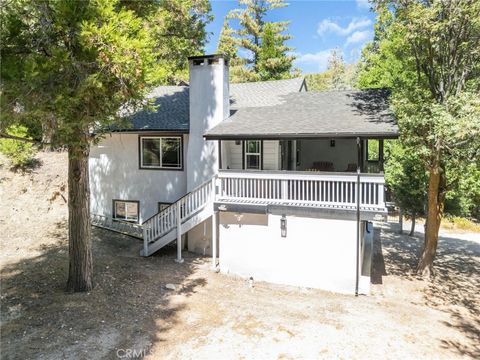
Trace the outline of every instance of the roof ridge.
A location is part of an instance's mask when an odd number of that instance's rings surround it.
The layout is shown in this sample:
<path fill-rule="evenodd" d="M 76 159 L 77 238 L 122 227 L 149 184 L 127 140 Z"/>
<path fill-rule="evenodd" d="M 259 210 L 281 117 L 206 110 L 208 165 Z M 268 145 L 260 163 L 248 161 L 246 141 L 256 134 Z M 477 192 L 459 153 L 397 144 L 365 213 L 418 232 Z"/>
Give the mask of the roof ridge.
<path fill-rule="evenodd" d="M 278 79 L 266 80 L 258 81 L 244 82 L 234 83 L 230 83 L 230 85 L 237 85 L 250 84 L 265 83 L 269 83 L 282 81 L 286 81 L 299 80 L 304 81 L 305 79 L 305 77 L 304 76 L 300 76 L 298 77 L 287 79 Z"/>

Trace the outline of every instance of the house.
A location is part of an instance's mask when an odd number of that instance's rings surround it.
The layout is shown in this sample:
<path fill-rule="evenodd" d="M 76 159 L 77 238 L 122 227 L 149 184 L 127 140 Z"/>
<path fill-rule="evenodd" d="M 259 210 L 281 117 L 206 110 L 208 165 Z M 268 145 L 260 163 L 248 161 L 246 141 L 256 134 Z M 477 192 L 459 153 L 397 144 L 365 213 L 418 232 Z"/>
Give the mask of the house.
<path fill-rule="evenodd" d="M 372 221 L 385 217 L 383 162 L 383 140 L 398 137 L 398 128 L 388 106 L 388 92 L 384 90 L 309 92 L 303 78 L 229 85 L 228 59 L 220 55 L 189 57 L 190 86 L 161 86 L 151 93 L 159 107 L 153 112 L 142 111 L 130 116 L 132 127 L 113 132 L 90 151 L 91 211 L 96 225 L 127 229 L 143 238 L 142 256 L 149 256 L 171 242 L 177 241 L 177 261 L 181 262 L 183 249 L 212 256 L 213 267 L 224 273 L 271 282 L 356 294 L 369 292 L 373 228 Z"/>

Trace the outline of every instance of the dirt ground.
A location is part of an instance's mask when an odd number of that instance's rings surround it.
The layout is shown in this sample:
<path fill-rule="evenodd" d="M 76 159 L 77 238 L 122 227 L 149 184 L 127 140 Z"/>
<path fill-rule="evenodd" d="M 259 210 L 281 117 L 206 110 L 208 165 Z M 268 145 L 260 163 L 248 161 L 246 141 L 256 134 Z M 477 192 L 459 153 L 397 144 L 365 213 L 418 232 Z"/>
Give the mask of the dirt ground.
<path fill-rule="evenodd" d="M 89 293 L 71 294 L 65 292 L 68 251 L 66 233 L 66 154 L 40 154 L 41 166 L 32 173 L 14 175 L 4 167 L 0 169 L 1 359 L 110 359 L 144 357 L 148 359 L 305 359 L 322 358 L 355 359 L 371 358 L 394 359 L 429 359 L 480 358 L 480 234 L 442 233 L 436 264 L 436 277 L 430 282 L 417 279 L 411 273 L 422 244 L 420 232 L 414 237 L 397 234 L 397 224 L 380 224 L 375 243 L 372 295 L 358 297 L 335 294 L 317 290 L 257 283 L 252 290 L 245 281 L 212 272 L 208 258 L 185 252 L 184 264 L 174 263 L 175 250 L 172 246 L 147 259 L 137 256 L 142 246 L 139 240 L 94 228 L 95 289 Z M 165 284 L 175 284 L 176 290 L 166 289 Z"/>

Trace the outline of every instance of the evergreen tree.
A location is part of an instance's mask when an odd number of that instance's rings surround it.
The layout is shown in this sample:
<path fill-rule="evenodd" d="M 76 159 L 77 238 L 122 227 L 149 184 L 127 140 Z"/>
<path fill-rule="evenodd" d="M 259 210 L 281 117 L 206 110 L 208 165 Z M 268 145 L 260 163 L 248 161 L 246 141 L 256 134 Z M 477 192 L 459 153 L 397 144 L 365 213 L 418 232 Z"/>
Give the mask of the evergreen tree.
<path fill-rule="evenodd" d="M 233 82 L 245 82 L 258 81 L 259 77 L 253 72 L 252 67 L 248 68 L 246 59 L 241 58 L 238 54 L 238 49 L 236 40 L 234 36 L 235 31 L 229 26 L 229 22 L 226 18 L 220 34 L 216 53 L 227 55 L 229 59 L 229 66 L 230 80 Z"/>
<path fill-rule="evenodd" d="M 286 33 L 289 22 L 285 21 L 271 22 L 264 21 L 266 16 L 271 10 L 287 6 L 283 0 L 239 0 L 239 4 L 244 7 L 233 10 L 227 15 L 227 21 L 233 20 L 238 21 L 239 29 L 231 29 L 227 22 L 223 29 L 230 29 L 224 32 L 224 36 L 219 39 L 218 49 L 231 47 L 234 43 L 237 49 L 236 55 L 242 60 L 237 62 L 237 66 L 243 69 L 232 68 L 232 81 L 254 81 L 262 79 L 291 78 L 297 74 L 292 72 L 293 56 L 287 55 L 292 49 L 284 44 L 292 36 Z M 239 54 L 238 49 L 242 49 L 250 54 L 242 58 Z M 263 47 L 264 35 L 267 35 L 267 46 Z M 266 54 L 262 56 L 262 50 L 265 50 Z"/>
<path fill-rule="evenodd" d="M 289 48 L 283 44 L 283 40 L 276 36 L 273 24 L 271 23 L 266 23 L 264 29 L 262 40 L 261 48 L 256 69 L 262 80 L 280 79 L 289 78 L 293 75 L 291 71 L 294 57 L 286 53 L 291 48 Z"/>
<path fill-rule="evenodd" d="M 400 1 L 392 0 L 379 3 L 377 8 L 384 21 L 377 27 L 374 44 L 368 48 L 364 71 L 360 78 L 360 83 L 367 85 L 375 84 L 391 86 L 393 90 L 392 104 L 399 123 L 402 144 L 415 152 L 416 157 L 427 174 L 427 201 L 425 245 L 417 267 L 418 274 L 431 275 L 438 242 L 439 229 L 448 193 L 459 186 L 462 175 L 471 172 L 470 167 L 479 168 L 480 130 L 480 101 L 478 96 L 480 65 L 480 24 L 479 20 L 480 4 L 477 0 L 456 0 L 448 1 L 434 0 L 427 2 L 412 0 Z"/>
<path fill-rule="evenodd" d="M 342 90 L 353 89 L 358 87 L 358 77 L 359 65 L 358 63 L 350 64 L 346 64 L 343 59 L 343 55 L 339 49 L 332 49 L 328 61 L 328 66 L 326 70 L 320 73 L 308 74 L 306 77 L 307 84 L 310 91 Z"/>
<path fill-rule="evenodd" d="M 328 66 L 327 70 L 331 73 L 331 89 L 344 89 L 345 87 L 343 79 L 345 74 L 345 65 L 341 51 L 338 49 L 333 49 L 328 60 Z"/>
<path fill-rule="evenodd" d="M 169 33 L 171 18 L 165 14 L 165 4 L 178 1 L 149 1 L 143 2 L 112 0 L 82 1 L 31 0 L 7 1 L 2 4 L 0 37 L 1 65 L 1 109 L 0 136 L 8 138 L 7 129 L 26 122 L 43 131 L 48 128 L 56 133 L 51 138 L 55 145 L 68 148 L 69 268 L 67 287 L 69 291 L 89 291 L 93 286 L 93 272 L 89 198 L 90 194 L 88 161 L 90 145 L 99 141 L 103 133 L 108 132 L 111 126 L 126 126 L 121 109 L 133 110 L 145 107 L 145 97 L 151 88 L 169 78 L 176 67 L 167 62 L 179 54 L 173 48 L 171 53 L 165 53 L 169 46 L 174 46 L 173 37 L 182 43 L 182 32 L 174 36 Z M 201 36 L 192 43 L 202 43 L 204 32 L 200 31 L 186 34 L 187 38 Z M 204 26 L 201 20 L 199 24 L 192 26 L 200 29 Z M 162 41 L 165 37 L 169 38 L 167 47 Z"/>

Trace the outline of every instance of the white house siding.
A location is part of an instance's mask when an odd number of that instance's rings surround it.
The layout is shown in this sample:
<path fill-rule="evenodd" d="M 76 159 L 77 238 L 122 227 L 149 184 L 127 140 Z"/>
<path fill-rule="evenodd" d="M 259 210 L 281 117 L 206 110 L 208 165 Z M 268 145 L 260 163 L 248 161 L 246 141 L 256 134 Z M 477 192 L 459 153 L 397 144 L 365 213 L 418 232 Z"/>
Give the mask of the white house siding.
<path fill-rule="evenodd" d="M 237 145 L 235 141 L 222 141 L 223 155 L 227 158 L 222 160 L 222 167 L 230 169 L 242 169 L 243 165 L 243 147 L 241 142 Z M 275 140 L 265 140 L 263 143 L 263 170 L 280 170 L 281 168 L 280 150 L 279 141 Z"/>
<path fill-rule="evenodd" d="M 297 167 L 297 170 L 303 171 L 312 167 L 314 162 L 319 161 L 328 161 L 334 164 L 335 171 L 345 171 L 350 163 L 357 163 L 357 147 L 355 139 L 335 139 L 335 147 L 330 147 L 330 139 L 326 140 L 301 140 L 297 141 L 298 146 L 300 146 L 300 163 Z"/>
<path fill-rule="evenodd" d="M 263 143 L 263 170 L 280 170 L 280 150 L 279 141 L 275 140 L 264 140 Z"/>
<path fill-rule="evenodd" d="M 327 219 L 287 216 L 287 237 L 281 237 L 280 220 L 282 216 L 272 215 L 220 212 L 219 231 L 219 260 L 221 272 L 233 274 L 243 277 L 252 277 L 256 280 L 298 286 L 318 288 L 343 293 L 353 294 L 355 290 L 356 268 L 356 221 Z"/>
<path fill-rule="evenodd" d="M 158 211 L 158 202 L 173 202 L 186 193 L 186 170 L 180 170 L 155 170 L 139 169 L 139 153 L 138 134 L 116 133 L 109 135 L 96 146 L 92 147 L 89 161 L 91 197 L 91 213 L 112 216 L 113 199 L 140 201 L 140 224 Z M 183 141 L 184 167 L 185 165 L 185 155 L 187 151 L 188 135 L 184 135 Z"/>
<path fill-rule="evenodd" d="M 229 169 L 242 169 L 243 164 L 242 161 L 242 146 L 241 142 L 237 145 L 235 141 L 222 141 L 222 145 L 225 150 L 226 162 L 222 161 L 224 166 Z"/>

